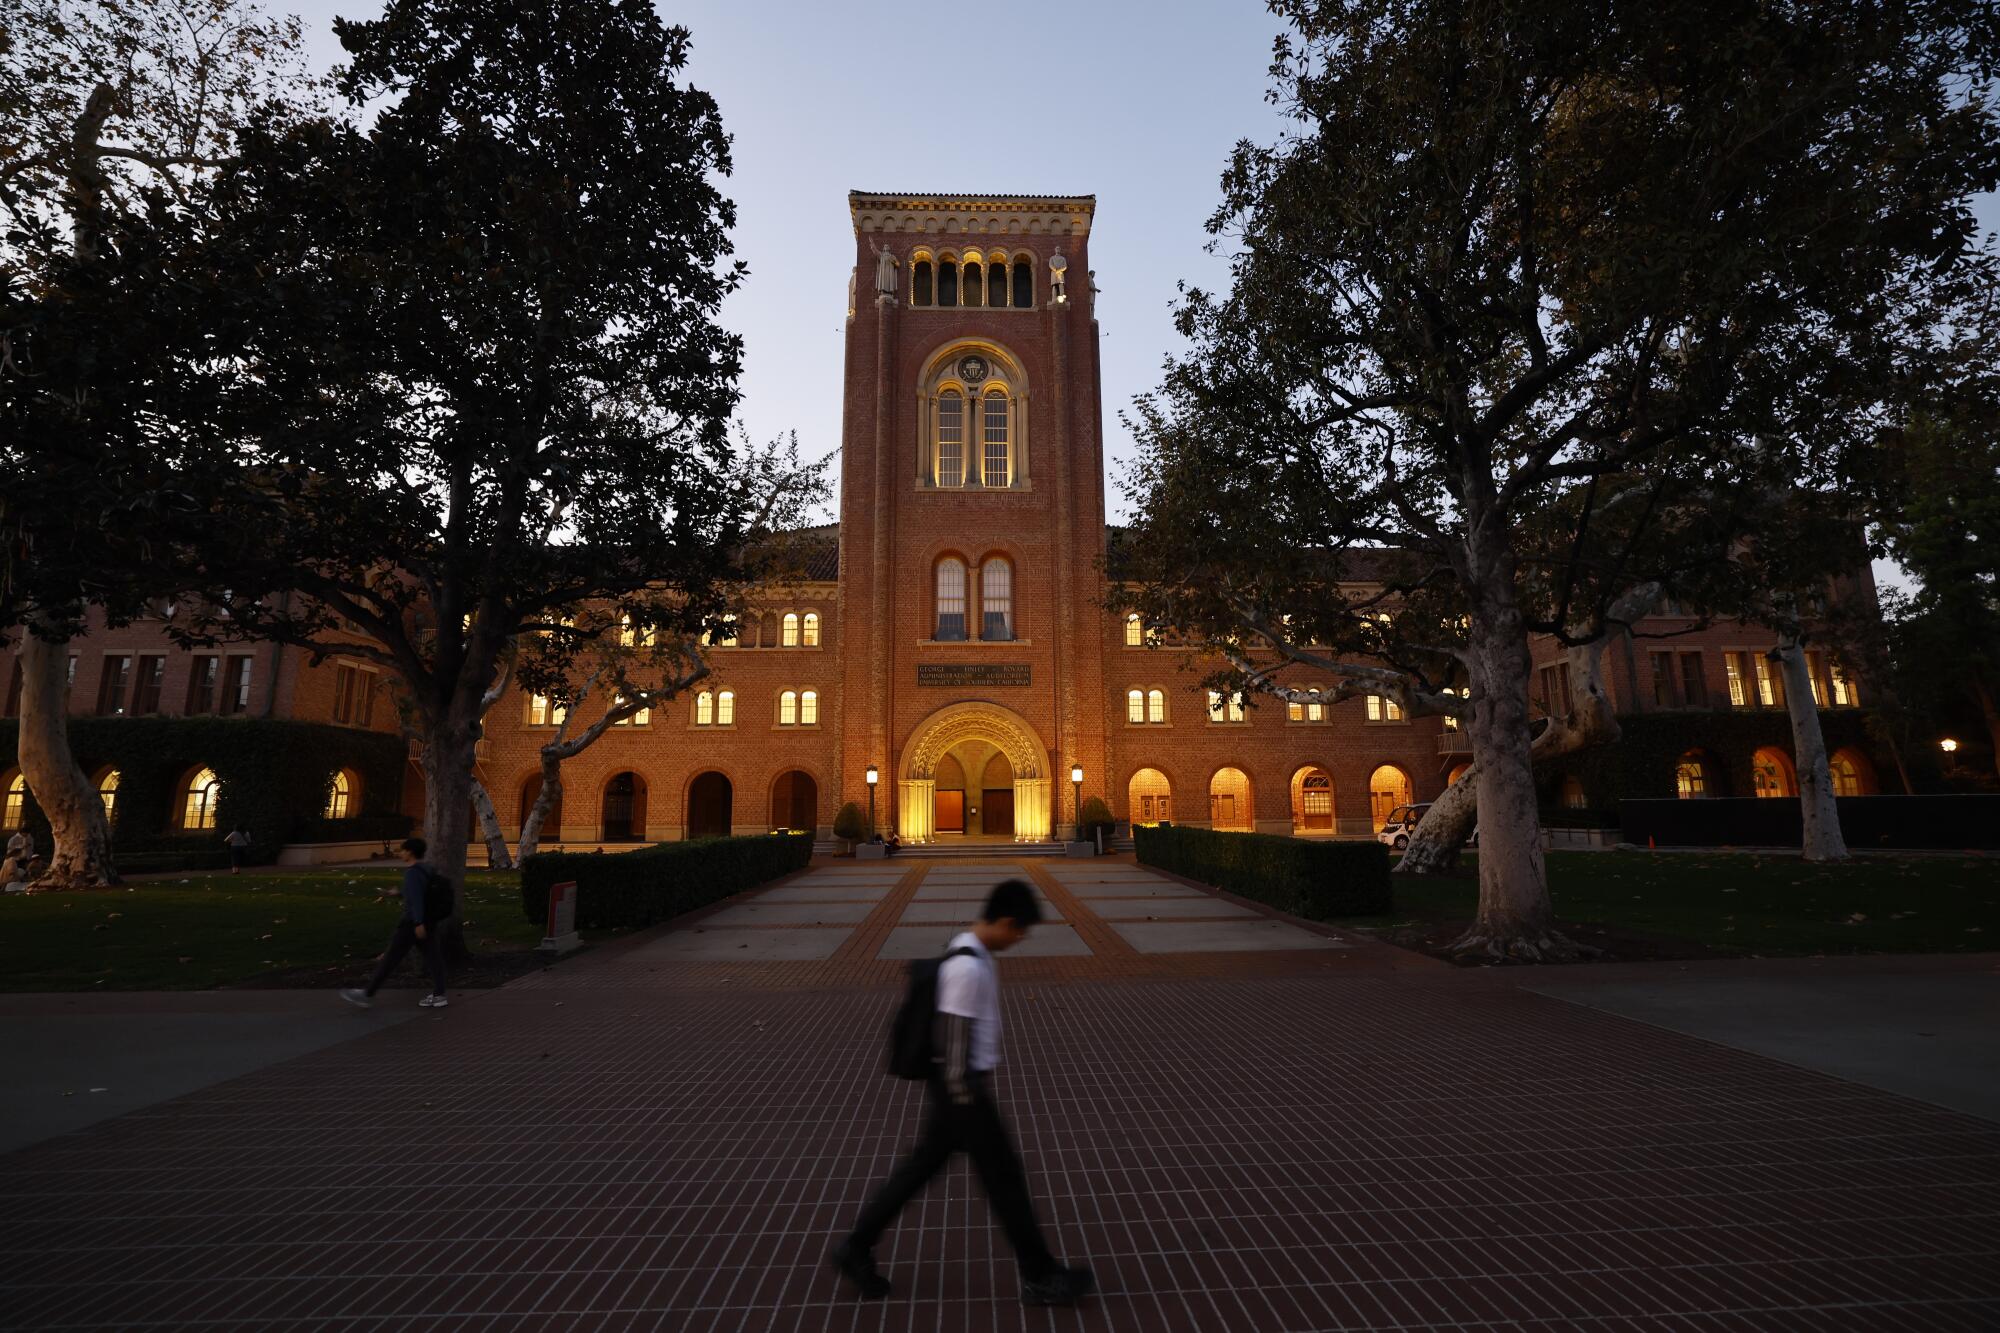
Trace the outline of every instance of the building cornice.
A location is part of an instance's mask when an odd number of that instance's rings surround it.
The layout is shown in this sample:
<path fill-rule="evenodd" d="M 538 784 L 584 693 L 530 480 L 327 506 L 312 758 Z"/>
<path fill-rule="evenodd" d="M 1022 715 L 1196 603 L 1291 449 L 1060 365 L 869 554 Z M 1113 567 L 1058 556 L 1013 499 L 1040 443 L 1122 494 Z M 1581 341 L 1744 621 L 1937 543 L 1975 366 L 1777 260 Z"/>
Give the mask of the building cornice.
<path fill-rule="evenodd" d="M 1087 237 L 1096 205 L 1094 196 L 1073 196 L 908 194 L 852 191 L 849 196 L 850 212 L 856 234 L 891 233 L 946 235 L 1041 235 Z"/>

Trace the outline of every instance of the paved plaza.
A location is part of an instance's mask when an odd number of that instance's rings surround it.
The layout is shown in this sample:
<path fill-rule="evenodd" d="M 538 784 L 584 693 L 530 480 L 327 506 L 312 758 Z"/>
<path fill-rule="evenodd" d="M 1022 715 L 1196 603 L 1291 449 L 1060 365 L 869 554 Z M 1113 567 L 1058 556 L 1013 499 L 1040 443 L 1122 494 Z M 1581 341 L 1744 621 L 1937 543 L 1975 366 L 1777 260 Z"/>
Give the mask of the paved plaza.
<path fill-rule="evenodd" d="M 1593 983 L 1591 972 L 1461 972 L 1344 932 L 1309 926 L 1115 859 L 1096 861 L 826 863 L 680 923 L 399 1023 L 355 1012 L 353 1037 L 138 1108 L 12 1153 L 0 1189 L 0 1324 L 10 1328 L 455 1329 L 870 1330 L 1292 1331 L 1367 1328 L 1647 1330 L 1990 1330 L 2000 1326 L 2000 1124 L 1898 1092 L 1864 1060 L 1847 1081 L 1814 1067 L 1825 1053 L 1702 1028 L 1668 975 Z M 1010 1257 L 962 1163 L 910 1209 L 880 1251 L 896 1295 L 864 1306 L 837 1285 L 823 1255 L 918 1128 L 920 1092 L 879 1072 L 904 958 L 938 949 L 1003 874 L 1031 877 L 1055 918 L 1001 963 L 1007 1035 L 999 1087 L 1058 1253 L 1096 1268 L 1104 1291 L 1078 1311 L 1029 1311 L 1019 1305 Z M 1924 981 L 1929 1005 L 1993 986 L 1993 960 L 1957 960 Z M 1969 1028 L 1948 1033 L 1954 1058 L 1992 1052 Z M 1794 1007 L 1818 973 L 1782 979 Z M 1754 1003 L 1758 981 L 1746 972 L 1726 982 Z"/>

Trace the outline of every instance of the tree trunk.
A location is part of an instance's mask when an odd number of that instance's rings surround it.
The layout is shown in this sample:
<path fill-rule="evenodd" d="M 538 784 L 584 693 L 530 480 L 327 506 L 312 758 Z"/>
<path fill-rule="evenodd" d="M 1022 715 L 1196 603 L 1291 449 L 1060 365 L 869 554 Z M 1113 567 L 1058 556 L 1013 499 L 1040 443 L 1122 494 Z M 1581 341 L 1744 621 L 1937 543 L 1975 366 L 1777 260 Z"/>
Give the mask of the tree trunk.
<path fill-rule="evenodd" d="M 1479 812 L 1478 909 L 1470 929 L 1450 947 L 1454 957 L 1463 962 L 1538 962 L 1568 960 L 1583 952 L 1556 931 L 1540 836 L 1531 747 L 1529 684 L 1532 665 L 1524 623 L 1514 594 L 1514 563 L 1510 552 L 1475 553 L 1473 600 L 1468 642 L 1472 697 L 1471 737 L 1477 762 L 1475 796 Z"/>
<path fill-rule="evenodd" d="M 1842 861 L 1848 858 L 1848 850 L 1843 837 L 1831 777 L 1829 761 L 1808 664 L 1797 639 L 1789 636 L 1780 641 L 1777 654 L 1784 678 L 1787 706 L 1792 728 L 1795 768 L 1802 819 L 1802 846 L 1804 859 L 1810 862 Z"/>
<path fill-rule="evenodd" d="M 112 856 L 109 829 L 101 799 L 73 757 L 67 735 L 68 655 L 65 641 L 50 642 L 24 629 L 19 656 L 22 681 L 18 735 L 18 762 L 27 785 L 51 827 L 53 846 L 47 870 L 31 885 L 35 891 L 108 887 L 120 883 Z"/>
<path fill-rule="evenodd" d="M 560 759 L 551 753 L 551 747 L 544 747 L 540 753 L 541 788 L 523 823 L 519 845 L 519 859 L 523 862 L 538 851 L 544 823 L 562 794 Z"/>
<path fill-rule="evenodd" d="M 1412 831 L 1409 842 L 1396 867 L 1396 873 L 1410 875 L 1448 874 L 1457 868 L 1462 848 L 1479 820 L 1476 787 L 1480 767 L 1477 760 L 1459 780 L 1448 785 Z"/>
<path fill-rule="evenodd" d="M 501 827 L 490 796 L 483 784 L 475 776 L 471 789 L 472 801 L 489 858 L 489 869 L 512 869 L 513 865 L 504 832 Z"/>
<path fill-rule="evenodd" d="M 466 849 L 470 833 L 469 810 L 474 782 L 475 747 L 478 733 L 476 721 L 470 725 L 426 725 L 422 765 L 426 783 L 423 831 L 429 847 L 424 863 L 460 888 L 452 916 L 436 925 L 444 930 L 448 960 L 462 963 L 469 955 L 461 925 L 466 866 Z"/>

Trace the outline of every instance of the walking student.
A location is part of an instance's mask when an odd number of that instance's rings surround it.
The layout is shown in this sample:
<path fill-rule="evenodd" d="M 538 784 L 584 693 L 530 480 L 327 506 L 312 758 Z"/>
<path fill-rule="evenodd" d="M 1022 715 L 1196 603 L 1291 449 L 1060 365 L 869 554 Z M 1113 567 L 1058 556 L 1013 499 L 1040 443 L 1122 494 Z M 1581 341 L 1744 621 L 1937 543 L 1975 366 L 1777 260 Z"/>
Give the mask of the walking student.
<path fill-rule="evenodd" d="M 993 888 L 978 922 L 952 940 L 936 972 L 935 1013 L 927 1079 L 928 1117 L 916 1146 L 866 1204 L 849 1235 L 832 1251 L 832 1265 L 869 1300 L 887 1296 L 892 1286 L 878 1269 L 872 1248 L 905 1205 L 962 1150 L 970 1156 L 990 1202 L 1014 1249 L 1022 1280 L 1022 1300 L 1032 1306 L 1072 1305 L 1095 1288 L 1090 1269 L 1063 1267 L 1050 1252 L 1033 1211 L 1025 1172 L 1001 1117 L 990 1082 L 1000 1053 L 1000 1005 L 994 955 L 1020 943 L 1042 918 L 1033 890 L 1026 882 L 1013 878 Z"/>
<path fill-rule="evenodd" d="M 448 1006 L 442 932 L 437 925 L 451 914 L 450 882 L 421 864 L 428 848 L 425 839 L 417 837 L 402 842 L 400 850 L 406 866 L 401 885 L 402 913 L 388 947 L 366 989 L 344 988 L 338 994 L 347 1002 L 365 1008 L 371 1005 L 373 996 L 413 946 L 421 944 L 433 990 L 419 1001 L 420 1007 L 441 1008 Z"/>
<path fill-rule="evenodd" d="M 240 873 L 251 839 L 242 825 L 237 824 L 223 840 L 229 854 L 232 874 Z"/>

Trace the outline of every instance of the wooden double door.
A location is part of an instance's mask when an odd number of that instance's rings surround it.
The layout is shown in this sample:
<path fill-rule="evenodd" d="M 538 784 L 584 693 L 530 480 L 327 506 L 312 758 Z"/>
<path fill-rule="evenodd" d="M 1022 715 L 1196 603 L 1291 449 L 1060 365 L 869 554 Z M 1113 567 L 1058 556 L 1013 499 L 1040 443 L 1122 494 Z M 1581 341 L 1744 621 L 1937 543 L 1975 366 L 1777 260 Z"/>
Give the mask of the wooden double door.
<path fill-rule="evenodd" d="M 938 790 L 934 792 L 934 828 L 939 834 L 976 832 L 986 836 L 1012 836 L 1014 832 L 1014 791 L 1010 788 L 988 790 L 980 793 L 976 828 L 968 829 L 967 793 L 961 790 Z"/>

